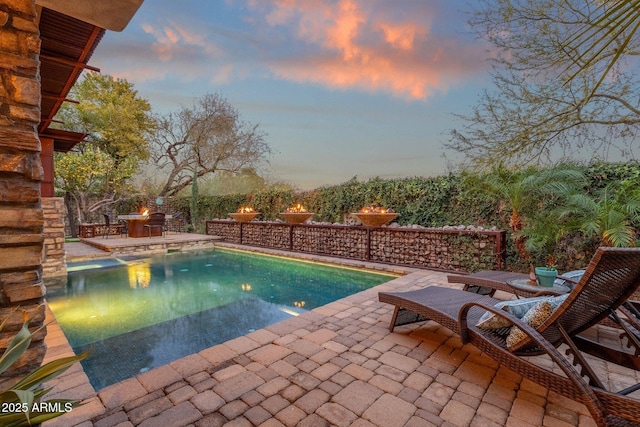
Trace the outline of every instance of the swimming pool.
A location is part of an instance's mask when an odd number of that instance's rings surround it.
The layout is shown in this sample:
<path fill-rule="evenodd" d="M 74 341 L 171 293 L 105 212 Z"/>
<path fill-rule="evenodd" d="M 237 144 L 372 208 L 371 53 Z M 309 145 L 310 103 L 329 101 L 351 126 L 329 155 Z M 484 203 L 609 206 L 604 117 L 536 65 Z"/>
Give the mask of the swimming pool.
<path fill-rule="evenodd" d="M 47 286 L 47 302 L 76 354 L 93 347 L 93 354 L 81 363 L 96 390 L 180 358 L 366 289 L 391 280 L 394 276 L 237 251 L 216 249 L 207 251 L 158 255 L 151 257 L 127 257 L 68 265 L 69 274 L 66 283 Z"/>

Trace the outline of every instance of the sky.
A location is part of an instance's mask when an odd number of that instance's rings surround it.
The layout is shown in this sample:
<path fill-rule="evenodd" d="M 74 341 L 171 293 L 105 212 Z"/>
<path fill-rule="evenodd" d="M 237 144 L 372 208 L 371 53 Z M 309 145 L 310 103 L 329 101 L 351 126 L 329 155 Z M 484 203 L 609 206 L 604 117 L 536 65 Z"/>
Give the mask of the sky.
<path fill-rule="evenodd" d="M 261 173 L 271 181 L 285 182 L 301 189 L 310 189 L 342 183 L 356 177 L 362 181 L 375 177 L 392 178 L 442 175 L 459 160 L 458 154 L 444 149 L 450 130 L 461 125 L 453 114 L 468 114 L 483 89 L 488 88 L 488 47 L 474 37 L 467 25 L 467 0 L 146 0 L 123 32 L 107 32 L 89 63 L 102 72 L 132 82 L 140 97 L 147 99 L 155 112 L 164 114 L 193 104 L 194 99 L 208 93 L 219 93 L 237 109 L 245 122 L 258 124 L 272 150 Z"/>

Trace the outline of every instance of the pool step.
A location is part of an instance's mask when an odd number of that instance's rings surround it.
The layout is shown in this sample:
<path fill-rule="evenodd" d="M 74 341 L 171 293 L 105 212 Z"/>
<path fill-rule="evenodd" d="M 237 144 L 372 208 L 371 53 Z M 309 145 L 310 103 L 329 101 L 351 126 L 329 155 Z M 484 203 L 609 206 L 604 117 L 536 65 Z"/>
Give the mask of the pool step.
<path fill-rule="evenodd" d="M 107 239 L 101 238 L 80 238 L 81 242 L 101 250 L 105 252 L 103 256 L 116 256 L 147 253 L 164 253 L 188 250 L 209 248 L 213 247 L 215 242 L 221 240 L 219 236 L 215 236 L 186 233 L 180 234 L 172 234 L 160 237 L 142 238 L 130 238 L 112 237 Z M 67 254 L 67 262 L 73 262 L 73 255 Z"/>

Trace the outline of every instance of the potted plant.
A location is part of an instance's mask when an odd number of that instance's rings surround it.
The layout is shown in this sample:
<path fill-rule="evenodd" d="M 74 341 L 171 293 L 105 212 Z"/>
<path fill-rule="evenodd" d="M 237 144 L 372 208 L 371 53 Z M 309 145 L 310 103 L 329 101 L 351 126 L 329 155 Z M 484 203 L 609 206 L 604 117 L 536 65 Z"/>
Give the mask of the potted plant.
<path fill-rule="evenodd" d="M 543 267 L 535 267 L 535 273 L 536 277 L 540 286 L 548 287 L 552 287 L 557 276 L 558 275 L 556 259 L 554 255 L 548 253 L 547 258 L 547 265 Z"/>

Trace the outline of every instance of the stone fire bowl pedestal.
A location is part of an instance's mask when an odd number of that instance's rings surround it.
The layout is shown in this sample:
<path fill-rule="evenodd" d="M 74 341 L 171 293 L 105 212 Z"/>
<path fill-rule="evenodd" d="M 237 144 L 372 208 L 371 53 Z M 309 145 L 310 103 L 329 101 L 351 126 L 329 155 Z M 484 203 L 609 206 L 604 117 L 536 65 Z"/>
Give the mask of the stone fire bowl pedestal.
<path fill-rule="evenodd" d="M 248 222 L 257 217 L 261 213 L 257 212 L 236 213 L 238 212 L 234 213 L 229 213 L 229 216 L 233 218 L 235 220 L 239 222 Z"/>
<path fill-rule="evenodd" d="M 351 215 L 358 219 L 364 226 L 371 227 L 379 227 L 386 224 L 400 215 L 396 213 L 352 213 Z"/>
<path fill-rule="evenodd" d="M 284 218 L 287 223 L 294 224 L 301 224 L 305 222 L 315 214 L 312 212 L 283 212 L 279 214 Z"/>

